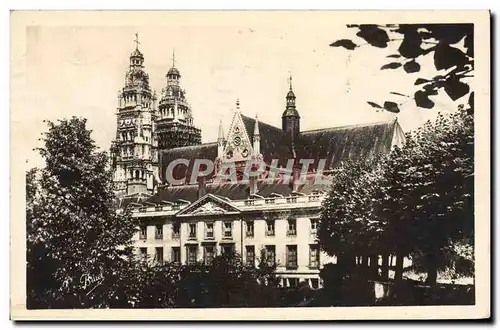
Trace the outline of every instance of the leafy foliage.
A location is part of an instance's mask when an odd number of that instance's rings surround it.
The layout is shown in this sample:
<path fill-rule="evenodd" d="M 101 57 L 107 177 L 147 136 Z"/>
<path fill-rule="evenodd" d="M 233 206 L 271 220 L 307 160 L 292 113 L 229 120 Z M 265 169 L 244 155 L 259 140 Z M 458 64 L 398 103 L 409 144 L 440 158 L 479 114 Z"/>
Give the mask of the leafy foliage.
<path fill-rule="evenodd" d="M 463 274 L 473 272 L 473 256 L 462 253 L 460 258 L 454 249 L 455 245 L 465 246 L 473 244 L 474 228 L 473 194 L 474 190 L 474 137 L 473 116 L 466 109 L 462 108 L 449 116 L 440 115 L 435 122 L 429 122 L 411 134 L 407 134 L 405 146 L 396 149 L 386 158 L 350 162 L 337 169 L 332 187 L 323 205 L 319 233 L 319 239 L 322 249 L 331 255 L 359 256 L 393 254 L 400 256 L 411 256 L 416 266 L 425 268 L 428 274 L 428 282 L 435 283 L 438 270 L 451 267 Z"/>
<path fill-rule="evenodd" d="M 398 54 L 391 54 L 386 57 L 400 61 L 387 63 L 381 67 L 382 70 L 403 68 L 406 73 L 411 74 L 419 72 L 421 67 L 418 61 L 426 55 L 433 56 L 435 69 L 439 71 L 443 70 L 447 71 L 442 75 L 437 75 L 431 78 L 416 78 L 415 86 L 422 85 L 420 89 L 415 91 L 413 99 L 418 107 L 429 109 L 434 107 L 434 102 L 428 98 L 435 95 L 442 89 L 454 101 L 468 94 L 470 90 L 469 85 L 461 80 L 472 76 L 474 68 L 474 24 L 409 24 L 387 25 L 362 25 L 348 25 L 348 28 L 358 29 L 356 35 L 370 45 L 379 48 L 387 48 L 390 42 L 400 42 L 398 49 Z M 348 39 L 342 39 L 329 44 L 333 47 L 341 47 L 352 50 L 363 46 Z M 367 102 L 378 109 L 390 110 L 373 102 Z M 468 105 L 472 107 L 472 100 Z"/>
<path fill-rule="evenodd" d="M 27 172 L 27 230 L 28 278 L 34 277 L 29 291 L 43 307 L 101 307 L 108 306 L 119 294 L 116 280 L 121 267 L 125 267 L 131 256 L 131 238 L 136 229 L 137 223 L 127 214 L 117 214 L 113 207 L 114 194 L 112 189 L 111 174 L 107 166 L 107 157 L 105 153 L 99 152 L 90 136 L 91 132 L 86 129 L 86 119 L 73 118 L 52 122 L 47 122 L 49 129 L 44 135 L 44 147 L 38 150 L 46 162 L 45 168 Z M 103 286 L 110 290 L 99 293 L 96 286 Z M 43 278 L 37 278 L 39 274 L 44 274 Z"/>

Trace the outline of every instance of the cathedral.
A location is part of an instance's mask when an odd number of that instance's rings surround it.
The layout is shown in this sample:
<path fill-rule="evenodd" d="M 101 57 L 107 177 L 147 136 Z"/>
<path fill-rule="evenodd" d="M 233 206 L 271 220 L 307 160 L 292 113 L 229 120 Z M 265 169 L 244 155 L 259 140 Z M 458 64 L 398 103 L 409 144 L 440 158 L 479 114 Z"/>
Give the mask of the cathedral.
<path fill-rule="evenodd" d="M 281 114 L 281 128 L 271 125 L 243 113 L 238 100 L 227 134 L 220 125 L 217 141 L 201 143 L 201 130 L 194 125 L 196 121 L 181 85 L 181 74 L 174 61 L 166 76 L 166 84 L 158 97 L 151 87 L 144 63 L 146 59 L 137 46 L 130 56 L 130 64 L 125 76 L 125 84 L 118 94 L 117 124 L 116 139 L 112 142 L 111 155 L 118 209 L 130 209 L 133 216 L 141 219 L 142 226 L 134 238 L 138 256 L 160 262 L 175 262 L 186 264 L 211 261 L 216 255 L 230 251 L 238 252 L 247 266 L 255 266 L 262 255 L 266 262 L 275 264 L 283 286 L 297 286 L 299 282 L 307 282 L 311 288 L 321 287 L 319 272 L 323 265 L 335 259 L 320 251 L 316 236 L 321 204 L 330 186 L 332 170 L 344 161 L 366 158 L 379 154 L 388 154 L 393 147 L 404 144 L 404 134 L 397 120 L 369 124 L 301 130 L 300 122 L 301 118 L 290 76 L 283 109 L 267 110 Z M 208 160 L 214 164 L 213 170 L 195 183 L 178 179 L 190 177 L 198 159 Z M 256 177 L 244 178 L 243 167 L 254 158 L 266 164 L 264 171 Z M 237 181 L 216 181 L 218 170 L 228 164 L 235 166 Z M 299 171 L 304 174 L 303 180 L 267 180 L 270 172 L 276 170 L 288 171 L 294 179 Z M 299 159 L 312 160 L 305 169 L 298 166 Z M 177 159 L 187 159 L 188 163 L 181 166 L 172 166 Z M 168 180 L 168 174 L 172 171 L 175 181 Z M 314 179 L 319 176 L 324 181 L 320 184 Z"/>

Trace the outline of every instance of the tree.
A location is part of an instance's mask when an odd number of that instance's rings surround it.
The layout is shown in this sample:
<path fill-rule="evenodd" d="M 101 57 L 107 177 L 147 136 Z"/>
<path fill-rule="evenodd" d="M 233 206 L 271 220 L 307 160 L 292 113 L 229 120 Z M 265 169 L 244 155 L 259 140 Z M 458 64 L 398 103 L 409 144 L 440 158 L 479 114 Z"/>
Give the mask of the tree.
<path fill-rule="evenodd" d="M 344 264 L 348 271 L 354 267 L 356 257 L 360 256 L 367 260 L 372 257 L 372 265 L 376 263 L 373 257 L 382 254 L 381 234 L 386 226 L 383 218 L 379 218 L 375 213 L 375 196 L 377 192 L 378 183 L 382 177 L 380 165 L 380 157 L 371 159 L 346 162 L 334 171 L 333 178 L 333 183 L 327 198 L 323 201 L 318 237 L 321 248 L 330 255 L 336 255 L 340 262 Z"/>
<path fill-rule="evenodd" d="M 333 47 L 342 47 L 351 51 L 362 46 L 367 45 L 379 48 L 387 48 L 390 43 L 400 43 L 396 53 L 386 56 L 392 61 L 382 66 L 380 70 L 395 69 L 403 70 L 409 74 L 414 74 L 419 72 L 421 68 L 419 61 L 426 56 L 433 56 L 435 70 L 445 70 L 445 73 L 430 77 L 417 77 L 414 85 L 419 87 L 413 94 L 412 98 L 418 107 L 428 109 L 433 108 L 435 104 L 430 98 L 442 90 L 454 101 L 466 95 L 470 92 L 470 88 L 465 79 L 473 76 L 474 66 L 474 24 L 412 24 L 378 25 L 361 24 L 346 26 L 357 30 L 356 36 L 366 43 L 358 44 L 349 39 L 341 39 L 329 44 Z M 382 106 L 369 100 L 368 104 L 375 108 L 397 113 L 400 112 L 399 104 L 393 101 L 385 101 Z M 474 94 L 470 93 L 469 106 L 473 110 Z M 391 92 L 391 94 L 407 97 L 407 95 L 397 92 Z"/>
<path fill-rule="evenodd" d="M 440 114 L 437 120 L 426 124 L 407 136 L 405 145 L 392 151 L 389 157 L 376 160 L 348 162 L 336 170 L 331 190 L 323 203 L 319 233 L 319 239 L 322 249 L 331 255 L 337 255 L 339 262 L 344 264 L 348 273 L 352 271 L 355 256 L 365 256 L 373 254 L 396 254 L 396 280 L 402 279 L 404 257 L 412 257 L 415 267 L 426 271 L 428 284 L 436 284 L 438 270 L 452 267 L 458 269 L 460 273 L 471 273 L 473 269 L 473 256 L 463 251 L 473 244 L 474 228 L 473 194 L 474 190 L 474 138 L 473 117 L 466 108 L 462 108 L 455 113 L 445 116 Z M 459 252 L 453 247 L 458 244 L 462 247 Z"/>
<path fill-rule="evenodd" d="M 427 282 L 435 285 L 438 271 L 449 266 L 450 255 L 454 251 L 450 249 L 454 244 L 466 242 L 473 245 L 474 233 L 474 137 L 473 116 L 464 108 L 448 116 L 440 115 L 436 121 L 427 123 L 413 134 L 407 136 L 407 143 L 400 152 L 395 152 L 386 170 L 388 178 L 392 176 L 394 181 L 389 185 L 401 187 L 402 191 L 387 190 L 386 200 L 398 200 L 399 207 L 394 206 L 391 210 L 404 210 L 398 218 L 391 221 L 394 235 L 401 235 L 401 241 L 412 245 L 409 251 L 427 271 Z M 398 168 L 397 164 L 406 164 Z"/>
<path fill-rule="evenodd" d="M 39 272 L 46 274 L 50 281 L 46 282 L 37 281 L 35 287 L 29 286 L 30 292 L 42 301 L 38 306 L 48 308 L 106 307 L 123 298 L 123 288 L 120 288 L 122 269 L 129 267 L 132 254 L 131 247 L 131 239 L 137 228 L 138 223 L 127 213 L 118 214 L 113 207 L 114 195 L 112 188 L 111 173 L 108 167 L 106 153 L 97 151 L 97 147 L 91 137 L 91 131 L 86 128 L 86 120 L 74 117 L 56 122 L 47 122 L 49 130 L 43 136 L 44 147 L 37 149 L 45 160 L 45 167 L 40 170 L 40 179 L 34 180 L 35 169 L 27 173 L 27 231 L 28 253 L 28 279 L 36 277 Z"/>

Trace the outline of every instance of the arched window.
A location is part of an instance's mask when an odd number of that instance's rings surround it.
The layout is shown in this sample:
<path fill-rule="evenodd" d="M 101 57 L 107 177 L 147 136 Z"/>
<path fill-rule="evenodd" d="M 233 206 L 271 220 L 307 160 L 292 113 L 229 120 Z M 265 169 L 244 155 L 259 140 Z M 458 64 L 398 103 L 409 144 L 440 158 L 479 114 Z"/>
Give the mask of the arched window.
<path fill-rule="evenodd" d="M 138 179 L 139 179 L 139 170 L 136 170 L 135 173 L 135 178 Z"/>

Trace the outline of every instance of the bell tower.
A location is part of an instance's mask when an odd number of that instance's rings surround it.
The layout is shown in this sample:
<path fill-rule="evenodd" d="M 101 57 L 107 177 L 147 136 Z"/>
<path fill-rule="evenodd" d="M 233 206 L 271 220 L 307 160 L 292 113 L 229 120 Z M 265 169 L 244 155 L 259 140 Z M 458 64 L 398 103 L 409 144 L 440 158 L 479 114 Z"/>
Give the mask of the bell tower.
<path fill-rule="evenodd" d="M 181 76 L 180 72 L 176 67 L 175 56 L 175 52 L 172 53 L 172 66 L 166 74 L 166 87 L 163 88 L 158 106 L 158 115 L 156 119 L 156 124 L 158 140 L 158 146 L 159 150 L 167 150 L 173 148 L 201 144 L 201 130 L 194 126 L 192 111 L 186 97 L 186 91 L 180 87 L 180 82 Z"/>
<path fill-rule="evenodd" d="M 286 108 L 282 115 L 282 128 L 287 134 L 292 144 L 294 143 L 300 131 L 300 116 L 296 108 L 296 99 L 295 95 L 293 91 L 292 82 L 292 77 L 290 74 L 289 79 L 289 90 L 286 96 Z"/>
<path fill-rule="evenodd" d="M 112 166 L 114 171 L 113 181 L 116 195 L 121 196 L 136 193 L 152 193 L 158 180 L 158 162 L 157 143 L 155 133 L 156 107 L 156 95 L 151 89 L 149 83 L 149 76 L 144 70 L 144 55 L 140 52 L 138 33 L 135 37 L 136 46 L 129 59 L 129 67 L 126 72 L 124 86 L 118 93 L 116 139 L 112 142 L 111 153 Z"/>

